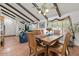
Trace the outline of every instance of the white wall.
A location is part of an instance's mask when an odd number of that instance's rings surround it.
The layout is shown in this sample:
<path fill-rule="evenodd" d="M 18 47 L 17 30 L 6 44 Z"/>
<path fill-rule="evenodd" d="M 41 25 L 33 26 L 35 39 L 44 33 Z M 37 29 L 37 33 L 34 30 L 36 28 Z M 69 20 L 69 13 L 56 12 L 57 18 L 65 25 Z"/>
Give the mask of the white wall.
<path fill-rule="evenodd" d="M 16 20 L 2 14 L 0 15 L 5 17 L 4 21 L 5 27 L 5 35 L 18 35 L 20 33 L 18 32 L 22 31 L 22 29 L 25 29 L 25 24 L 20 23 L 20 21 L 24 21 L 22 19 L 18 18 Z M 21 30 L 19 31 L 19 28 L 21 28 Z"/>
<path fill-rule="evenodd" d="M 5 30 L 5 35 L 15 35 L 16 33 L 16 20 L 13 19 L 4 15 L 2 15 L 6 18 L 4 18 Z"/>

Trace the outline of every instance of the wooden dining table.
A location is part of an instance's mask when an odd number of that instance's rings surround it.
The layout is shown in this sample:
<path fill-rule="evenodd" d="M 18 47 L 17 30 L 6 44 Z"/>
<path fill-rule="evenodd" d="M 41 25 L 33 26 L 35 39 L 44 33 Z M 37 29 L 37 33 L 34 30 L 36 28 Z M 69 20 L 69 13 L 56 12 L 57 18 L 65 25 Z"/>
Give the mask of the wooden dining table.
<path fill-rule="evenodd" d="M 44 45 L 46 45 L 46 49 L 48 50 L 48 49 L 51 44 L 55 44 L 55 42 L 57 42 L 61 37 L 62 39 L 63 35 L 51 35 L 47 36 L 43 35 L 38 35 L 35 37 L 40 38 Z M 47 54 L 48 56 L 48 51 Z"/>
<path fill-rule="evenodd" d="M 62 39 L 63 35 L 49 35 L 51 36 L 47 36 L 40 39 L 47 45 L 50 45 L 56 41 L 58 41 L 61 37 Z"/>
<path fill-rule="evenodd" d="M 43 42 L 48 45 L 52 44 L 53 42 L 58 40 L 64 36 L 62 35 L 48 35 L 50 36 L 44 35 L 36 35 L 36 38 L 40 38 L 42 41 Z"/>

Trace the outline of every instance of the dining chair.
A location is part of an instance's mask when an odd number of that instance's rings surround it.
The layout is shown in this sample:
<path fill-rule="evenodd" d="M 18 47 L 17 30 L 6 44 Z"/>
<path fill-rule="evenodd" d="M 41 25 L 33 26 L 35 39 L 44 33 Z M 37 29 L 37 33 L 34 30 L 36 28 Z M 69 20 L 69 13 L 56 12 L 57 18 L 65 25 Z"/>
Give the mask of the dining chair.
<path fill-rule="evenodd" d="M 60 43 L 53 47 L 49 47 L 48 52 L 49 55 L 54 54 L 61 56 L 65 56 L 64 55 L 66 56 L 70 54 L 68 47 L 69 41 L 71 38 L 72 34 L 69 32 L 65 35 L 64 44 Z"/>
<path fill-rule="evenodd" d="M 33 30 L 34 35 L 40 35 L 41 34 L 41 30 Z"/>
<path fill-rule="evenodd" d="M 29 32 L 27 33 L 28 35 L 28 39 L 30 51 L 30 54 L 28 55 L 42 55 L 40 54 L 46 55 L 46 48 L 43 46 L 38 46 L 36 42 L 35 36 L 34 36 L 33 32 Z"/>

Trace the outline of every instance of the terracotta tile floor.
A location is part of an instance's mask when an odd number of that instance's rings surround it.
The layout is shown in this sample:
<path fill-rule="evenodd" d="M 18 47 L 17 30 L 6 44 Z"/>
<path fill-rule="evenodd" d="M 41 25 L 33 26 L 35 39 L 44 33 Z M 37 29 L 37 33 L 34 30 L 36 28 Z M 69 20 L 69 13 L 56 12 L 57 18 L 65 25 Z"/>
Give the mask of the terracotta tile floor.
<path fill-rule="evenodd" d="M 4 47 L 0 47 L 0 55 L 3 56 L 28 56 L 29 54 L 29 50 L 28 43 L 26 43 L 20 44 L 19 42 L 19 38 L 17 37 L 7 37 L 9 38 L 5 38 L 5 42 Z"/>
<path fill-rule="evenodd" d="M 1 47 L 0 45 L 0 56 L 28 56 L 29 54 L 29 50 L 28 43 L 22 43 L 24 44 L 19 43 L 19 38 L 14 36 L 15 37 L 7 37 L 5 38 L 5 42 L 4 47 Z M 70 48 L 70 56 L 79 56 L 79 47 L 72 47 L 74 48 Z"/>
<path fill-rule="evenodd" d="M 79 47 L 78 46 L 74 46 L 76 47 L 70 48 L 70 56 L 79 56 Z"/>

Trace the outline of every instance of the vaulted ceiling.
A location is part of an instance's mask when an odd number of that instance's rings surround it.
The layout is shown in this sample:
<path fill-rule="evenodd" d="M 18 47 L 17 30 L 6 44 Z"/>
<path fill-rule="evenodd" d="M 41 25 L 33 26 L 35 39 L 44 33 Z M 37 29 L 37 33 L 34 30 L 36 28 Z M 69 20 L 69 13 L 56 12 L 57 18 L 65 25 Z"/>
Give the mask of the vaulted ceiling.
<path fill-rule="evenodd" d="M 26 20 L 25 21 L 30 23 L 31 22 L 35 22 L 43 20 L 48 20 L 48 18 L 58 16 L 60 17 L 65 14 L 70 12 L 77 11 L 79 10 L 79 4 L 78 3 L 72 4 L 74 3 L 48 3 L 52 8 L 53 6 L 57 7 L 48 11 L 50 12 L 45 15 L 44 16 L 42 12 L 41 14 L 38 13 L 39 9 L 38 6 L 39 8 L 42 4 L 43 6 L 43 3 L 1 3 L 0 6 L 1 8 L 1 12 L 6 15 L 14 19 L 16 18 L 14 17 L 18 17 L 22 19 L 22 20 Z M 49 7 L 48 5 L 47 7 Z"/>

